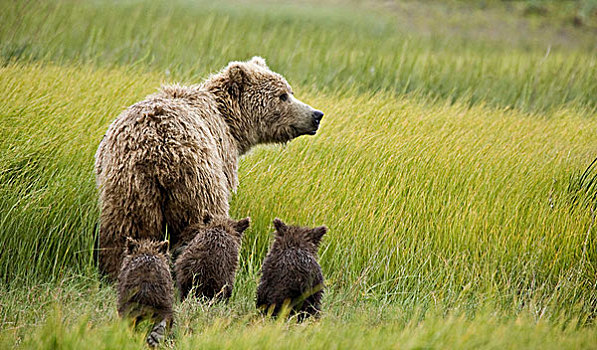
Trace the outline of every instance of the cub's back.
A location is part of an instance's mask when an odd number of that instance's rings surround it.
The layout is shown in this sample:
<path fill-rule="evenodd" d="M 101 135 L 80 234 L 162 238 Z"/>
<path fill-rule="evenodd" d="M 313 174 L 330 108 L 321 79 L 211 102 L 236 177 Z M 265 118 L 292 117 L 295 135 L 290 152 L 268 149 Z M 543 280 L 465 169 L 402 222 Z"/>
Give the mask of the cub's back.
<path fill-rule="evenodd" d="M 294 297 L 302 294 L 305 290 L 313 287 L 323 282 L 323 277 L 320 266 L 314 256 L 310 253 L 302 249 L 294 248 L 290 248 L 272 255 L 264 262 L 262 270 L 264 285 L 263 292 L 274 295 L 279 294 L 285 297 Z M 283 295 L 288 292 L 292 295 Z"/>
<path fill-rule="evenodd" d="M 123 267 L 118 279 L 119 299 L 119 311 L 124 312 L 129 304 L 134 303 L 151 307 L 158 309 L 170 309 L 173 302 L 173 283 L 168 265 L 163 262 L 157 255 L 141 255 L 123 260 Z"/>

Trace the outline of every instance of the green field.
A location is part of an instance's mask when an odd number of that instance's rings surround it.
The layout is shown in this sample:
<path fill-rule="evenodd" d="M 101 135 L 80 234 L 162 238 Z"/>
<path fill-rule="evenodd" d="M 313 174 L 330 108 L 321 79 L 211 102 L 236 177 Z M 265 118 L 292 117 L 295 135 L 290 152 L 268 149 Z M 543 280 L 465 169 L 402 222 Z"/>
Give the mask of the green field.
<path fill-rule="evenodd" d="M 244 237 L 235 291 L 229 304 L 212 304 L 191 300 L 176 305 L 176 323 L 166 348 L 320 348 L 325 349 L 422 348 L 597 348 L 597 163 L 597 4 L 591 1 L 468 2 L 309 1 L 224 2 L 164 1 L 73 1 L 0 1 L 0 294 L 0 348 L 135 349 L 144 348 L 144 328 L 135 332 L 117 317 L 115 288 L 99 279 L 92 255 L 99 213 L 92 160 L 103 133 L 121 111 L 167 82 L 198 83 L 233 60 L 246 60 L 257 54 L 288 79 L 299 98 L 326 113 L 318 136 L 300 138 L 284 146 L 259 146 L 242 159 L 239 171 L 240 186 L 230 205 L 233 218 L 252 217 L 252 225 Z M 327 286 L 321 318 L 300 324 L 266 319 L 253 308 L 260 265 L 269 246 L 275 216 L 294 224 L 329 226 L 319 254 Z"/>

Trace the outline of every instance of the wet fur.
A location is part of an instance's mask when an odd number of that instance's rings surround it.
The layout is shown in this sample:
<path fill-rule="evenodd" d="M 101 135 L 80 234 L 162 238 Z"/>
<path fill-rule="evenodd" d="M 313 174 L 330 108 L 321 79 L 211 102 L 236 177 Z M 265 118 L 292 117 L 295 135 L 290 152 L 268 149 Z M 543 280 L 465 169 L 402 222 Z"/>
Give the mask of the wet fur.
<path fill-rule="evenodd" d="M 168 242 L 155 242 L 147 240 L 138 241 L 128 237 L 122 267 L 118 277 L 118 312 L 121 317 L 129 317 L 136 323 L 147 318 L 155 322 L 154 326 L 147 339 L 149 345 L 155 346 L 164 338 L 165 334 L 172 324 L 173 316 L 174 288 L 169 266 Z"/>
<path fill-rule="evenodd" d="M 227 216 L 229 208 L 228 198 L 238 185 L 237 172 L 238 158 L 259 143 L 285 142 L 304 134 L 314 133 L 319 123 L 314 124 L 312 114 L 314 109 L 294 98 L 291 88 L 283 77 L 269 69 L 262 58 L 256 57 L 247 62 L 232 62 L 220 72 L 209 77 L 203 84 L 188 86 L 172 85 L 163 87 L 160 91 L 129 107 L 110 125 L 97 150 L 95 166 L 101 208 L 98 258 L 100 271 L 111 279 L 116 277 L 120 267 L 126 237 L 160 240 L 167 225 L 171 248 L 175 249 L 186 243 L 181 238 L 181 234 L 188 226 L 199 224 L 204 215 Z M 280 94 L 288 94 L 289 99 L 281 101 Z"/>
<path fill-rule="evenodd" d="M 192 290 L 196 297 L 202 297 L 210 299 L 215 298 L 225 300 L 231 297 L 236 272 L 238 265 L 238 257 L 243 233 L 249 226 L 250 222 L 249 218 L 238 221 L 223 217 L 214 219 L 207 224 L 200 224 L 191 226 L 185 230 L 184 235 L 195 236 L 181 255 L 175 261 L 175 273 L 181 299 L 185 299 Z"/>
<path fill-rule="evenodd" d="M 321 299 L 323 294 L 324 280 L 321 269 L 317 261 L 317 250 L 322 237 L 328 231 L 325 226 L 313 228 L 286 225 L 277 218 L 274 222 L 276 229 L 274 241 L 268 254 L 263 262 L 262 273 L 257 292 L 257 307 L 265 312 L 277 316 L 283 308 L 287 307 L 290 314 L 298 314 L 298 320 L 320 313 L 321 308 Z"/>

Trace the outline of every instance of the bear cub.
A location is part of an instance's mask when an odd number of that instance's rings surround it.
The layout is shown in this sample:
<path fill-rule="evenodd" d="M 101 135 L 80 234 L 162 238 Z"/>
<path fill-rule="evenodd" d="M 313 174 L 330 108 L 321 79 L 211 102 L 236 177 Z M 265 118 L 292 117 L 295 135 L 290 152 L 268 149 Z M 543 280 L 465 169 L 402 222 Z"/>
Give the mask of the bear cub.
<path fill-rule="evenodd" d="M 132 317 L 135 323 L 145 319 L 150 319 L 155 323 L 147 338 L 148 345 L 153 347 L 158 345 L 164 338 L 172 323 L 173 315 L 172 307 L 174 300 L 174 288 L 169 265 L 168 241 L 157 242 L 148 240 L 136 240 L 128 237 L 126 244 L 122 266 L 118 278 L 118 310 L 120 317 Z"/>
<path fill-rule="evenodd" d="M 257 292 L 257 307 L 263 311 L 276 316 L 282 309 L 286 309 L 290 315 L 297 314 L 299 322 L 312 315 L 317 315 L 320 311 L 324 285 L 324 280 L 320 266 L 317 261 L 318 247 L 323 236 L 327 231 L 327 227 L 323 226 L 312 228 L 285 225 L 281 220 L 276 218 L 273 222 L 276 230 L 273 244 L 262 265 L 262 275 Z"/>
<path fill-rule="evenodd" d="M 216 217 L 212 219 L 205 219 L 203 224 L 190 225 L 181 236 L 186 237 L 194 237 L 182 253 L 177 258 L 175 264 L 175 274 L 182 301 L 183 301 L 193 289 L 195 297 L 204 297 L 210 299 L 216 298 L 220 300 L 227 300 L 231 296 L 236 272 L 238 265 L 238 258 L 243 234 L 250 224 L 250 217 L 238 221 L 225 217 Z"/>

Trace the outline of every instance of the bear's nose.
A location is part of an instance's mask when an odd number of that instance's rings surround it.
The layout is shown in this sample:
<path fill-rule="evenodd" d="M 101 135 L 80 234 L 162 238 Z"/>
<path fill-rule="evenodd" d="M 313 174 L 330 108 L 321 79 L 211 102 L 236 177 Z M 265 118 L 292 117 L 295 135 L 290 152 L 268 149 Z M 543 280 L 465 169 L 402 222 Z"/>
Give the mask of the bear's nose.
<path fill-rule="evenodd" d="M 318 110 L 315 110 L 312 114 L 313 117 L 316 122 L 319 123 L 324 115 L 324 113 Z"/>

